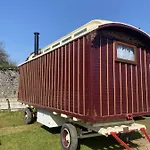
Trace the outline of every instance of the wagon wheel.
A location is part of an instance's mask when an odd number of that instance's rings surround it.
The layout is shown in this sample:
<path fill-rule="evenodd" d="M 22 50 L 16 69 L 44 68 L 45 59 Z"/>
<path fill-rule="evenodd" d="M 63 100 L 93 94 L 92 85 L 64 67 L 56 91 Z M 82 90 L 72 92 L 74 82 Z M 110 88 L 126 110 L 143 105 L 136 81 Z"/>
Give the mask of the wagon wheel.
<path fill-rule="evenodd" d="M 25 108 L 24 113 L 24 120 L 25 124 L 30 124 L 34 122 L 34 118 L 33 114 L 32 109 L 28 108 Z"/>
<path fill-rule="evenodd" d="M 65 150 L 77 150 L 78 146 L 78 142 L 77 131 L 75 127 L 76 126 L 74 126 L 71 124 L 64 124 L 61 129 L 61 134 L 60 134 L 62 149 Z"/>

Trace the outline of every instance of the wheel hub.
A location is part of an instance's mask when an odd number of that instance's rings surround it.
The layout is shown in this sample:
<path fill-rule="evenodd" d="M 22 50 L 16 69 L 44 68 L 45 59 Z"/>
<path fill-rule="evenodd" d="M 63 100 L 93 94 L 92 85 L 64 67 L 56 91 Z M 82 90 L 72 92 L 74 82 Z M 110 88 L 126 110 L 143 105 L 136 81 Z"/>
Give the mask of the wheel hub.
<path fill-rule="evenodd" d="M 62 143 L 65 148 L 68 148 L 69 147 L 71 142 L 70 138 L 70 134 L 68 130 L 65 128 L 63 131 Z"/>

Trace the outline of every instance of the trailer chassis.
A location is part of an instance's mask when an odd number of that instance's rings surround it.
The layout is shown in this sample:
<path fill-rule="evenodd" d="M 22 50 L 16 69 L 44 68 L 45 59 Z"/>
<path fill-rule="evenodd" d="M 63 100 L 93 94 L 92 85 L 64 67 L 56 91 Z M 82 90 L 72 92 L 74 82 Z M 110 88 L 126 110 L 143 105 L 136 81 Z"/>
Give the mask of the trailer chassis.
<path fill-rule="evenodd" d="M 55 112 L 51 112 L 43 109 L 37 109 L 36 115 L 37 121 L 38 122 L 50 128 L 62 126 L 61 131 L 61 135 L 60 133 L 61 138 L 61 142 L 63 149 L 68 150 L 76 150 L 78 145 L 78 138 L 82 139 L 85 138 L 93 137 L 103 135 L 107 137 L 110 135 L 119 142 L 122 146 L 128 150 L 132 150 L 131 149 L 118 135 L 118 134 L 127 133 L 134 131 L 143 133 L 146 138 L 147 138 L 148 142 L 150 142 L 150 138 L 147 133 L 146 130 L 146 126 L 144 125 L 135 123 L 133 120 L 116 122 L 100 123 L 95 123 L 95 124 L 84 121 L 77 118 L 68 116 L 64 114 L 59 114 Z M 29 110 L 32 110 L 30 107 Z"/>

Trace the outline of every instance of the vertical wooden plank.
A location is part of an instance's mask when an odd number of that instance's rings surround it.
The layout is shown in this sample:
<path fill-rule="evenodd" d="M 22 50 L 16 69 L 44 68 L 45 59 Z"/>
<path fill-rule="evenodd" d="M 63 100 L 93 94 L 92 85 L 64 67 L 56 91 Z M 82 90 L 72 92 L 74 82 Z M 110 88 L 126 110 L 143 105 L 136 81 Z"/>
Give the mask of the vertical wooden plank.
<path fill-rule="evenodd" d="M 74 112 L 77 113 L 78 113 L 78 99 L 77 94 L 78 96 L 77 85 L 78 80 L 77 82 L 78 79 L 77 78 L 78 71 L 77 73 L 78 69 L 77 71 L 78 63 L 77 65 L 78 61 L 77 62 L 78 58 L 78 55 L 77 57 L 78 49 L 78 40 L 75 40 L 73 46 L 73 70 L 74 74 L 73 75 L 74 78 L 73 81 L 74 79 L 73 84 L 74 92 L 73 90 L 74 94 L 73 92 L 74 96 L 73 100 L 74 102 L 73 101 L 74 105 Z"/>
<path fill-rule="evenodd" d="M 75 42 L 73 40 L 73 112 L 75 112 L 75 98 L 74 100 L 75 96 Z"/>
<path fill-rule="evenodd" d="M 31 102 L 30 93 L 28 91 L 30 87 L 29 84 L 30 86 L 30 74 L 29 67 L 29 63 L 27 63 L 27 68 L 26 75 L 28 78 L 26 91 L 27 96 L 26 94 L 27 98 L 28 99 L 29 99 L 30 104 Z"/>
<path fill-rule="evenodd" d="M 36 85 L 35 83 L 36 89 L 36 94 L 35 92 L 36 99 L 36 103 L 40 104 L 39 103 L 39 58 L 38 58 L 35 66 L 37 67 L 35 67 L 36 71 L 35 77 Z"/>
<path fill-rule="evenodd" d="M 44 55 L 42 56 L 41 56 L 43 60 L 43 84 L 42 91 L 43 95 L 42 98 L 43 104 L 41 105 L 45 106 L 46 101 L 45 96 L 45 91 L 46 93 L 45 89 L 46 91 L 45 86 L 45 80 L 46 72 L 45 67 L 46 63 L 45 62 L 46 58 L 45 60 L 45 55 Z"/>
<path fill-rule="evenodd" d="M 67 95 L 66 91 L 67 93 L 66 83 L 67 85 L 67 77 L 66 79 L 67 75 L 67 69 L 66 71 L 67 62 L 66 53 L 67 49 L 66 51 L 66 46 L 65 44 L 64 55 L 64 108 L 65 112 L 67 109 L 66 105 L 67 107 L 66 95 Z"/>
<path fill-rule="evenodd" d="M 83 115 L 85 115 L 85 109 L 86 111 L 85 104 L 85 49 L 86 51 L 85 46 L 86 42 L 85 37 L 84 35 L 83 40 Z"/>
<path fill-rule="evenodd" d="M 51 107 L 53 107 L 53 63 L 54 65 L 53 60 L 53 50 L 51 53 L 51 83 L 50 81 L 51 89 L 51 93 L 50 91 L 51 99 L 50 97 L 51 101 Z"/>
<path fill-rule="evenodd" d="M 137 91 L 136 82 L 136 65 L 133 65 L 132 68 L 132 76 L 133 90 L 133 107 L 134 113 L 137 113 L 137 93 L 136 89 Z"/>
<path fill-rule="evenodd" d="M 61 108 L 61 77 L 62 79 L 61 73 L 62 72 L 61 68 L 62 70 L 61 65 L 62 61 L 61 58 L 62 60 L 61 48 L 60 46 L 59 51 L 59 98 L 58 102 L 59 100 L 58 107 L 60 110 Z"/>
<path fill-rule="evenodd" d="M 150 109 L 150 91 L 149 93 L 150 89 L 150 50 L 149 52 L 150 49 L 147 49 L 146 52 L 146 57 L 147 71 L 147 78 L 148 92 L 148 105 Z M 148 111 L 150 111 L 149 109 Z"/>
<path fill-rule="evenodd" d="M 70 103 L 71 99 L 70 94 L 71 94 L 70 91 L 70 53 L 71 49 L 70 46 L 71 46 L 69 42 L 68 55 L 68 110 L 70 113 Z"/>
<path fill-rule="evenodd" d="M 23 83 L 23 87 L 25 90 L 25 65 L 23 65 L 22 68 L 22 77 Z M 23 95 L 23 99 L 24 101 L 25 97 L 26 92 L 24 89 Z M 23 74 L 24 74 L 24 75 L 23 76 Z"/>
<path fill-rule="evenodd" d="M 69 83 L 68 85 L 69 79 L 68 73 L 69 71 L 69 66 L 68 62 L 69 56 L 69 43 L 67 43 L 66 46 L 66 56 L 65 60 L 66 66 L 66 84 L 65 82 L 66 86 L 66 97 L 65 95 L 66 99 L 66 111 L 70 110 L 69 109 L 68 106 L 69 108 L 69 95 L 68 97 L 69 89 L 69 85 L 68 87 Z"/>
<path fill-rule="evenodd" d="M 45 92 L 45 55 L 42 56 L 43 68 L 42 66 L 43 70 L 43 81 L 42 94 L 42 104 L 44 107 L 45 103 L 45 94 L 44 96 Z"/>
<path fill-rule="evenodd" d="M 134 111 L 134 106 L 133 99 L 134 101 L 133 92 L 133 69 L 132 65 L 130 65 L 131 75 L 131 94 L 132 106 L 132 114 Z"/>
<path fill-rule="evenodd" d="M 107 76 L 106 74 L 107 78 L 107 101 L 108 113 L 108 117 L 110 113 L 109 112 L 110 107 L 108 106 L 110 105 L 109 102 L 109 72 L 108 67 L 109 69 L 108 62 L 108 57 L 109 53 L 107 52 L 109 51 L 108 48 L 108 37 L 107 39 L 107 43 L 106 54 L 106 58 L 107 66 L 106 64 L 107 72 Z"/>
<path fill-rule="evenodd" d="M 44 89 L 46 89 L 45 93 L 46 105 L 48 108 L 48 100 L 49 102 L 48 95 L 48 91 L 49 93 L 48 87 L 49 89 L 48 83 L 49 79 L 48 72 L 48 64 L 49 66 L 48 59 L 48 54 L 46 54 L 45 58 L 46 56 L 45 64 L 46 62 L 45 70 L 46 68 L 46 73 L 45 84 L 46 88 Z"/>
<path fill-rule="evenodd" d="M 116 53 L 115 55 L 116 51 L 115 42 L 113 44 L 113 75 L 114 89 L 114 115 L 116 115 L 116 81 L 115 68 L 115 57 Z"/>
<path fill-rule="evenodd" d="M 27 90 L 28 91 L 27 93 L 28 93 L 28 96 L 30 98 L 30 102 L 32 103 L 32 92 L 34 92 L 32 91 L 32 81 L 31 81 L 31 78 L 32 78 L 32 73 L 30 69 L 31 69 L 31 62 L 28 63 L 28 69 L 29 69 L 29 73 L 28 74 L 29 75 L 29 85 L 28 85 L 28 89 Z M 29 91 L 30 91 L 30 92 Z"/>
<path fill-rule="evenodd" d="M 77 63 L 77 93 L 78 107 L 78 112 L 80 115 L 80 39 L 78 39 L 78 43 L 77 54 L 77 60 L 78 58 Z"/>
<path fill-rule="evenodd" d="M 48 63 L 49 65 L 48 60 L 48 54 L 46 54 L 45 57 L 45 69 L 46 73 L 45 82 L 45 102 L 46 100 L 45 106 L 48 106 L 48 91 L 49 93 L 48 88 L 48 80 L 49 82 L 48 77 Z"/>
<path fill-rule="evenodd" d="M 129 66 L 132 66 L 128 64 L 127 67 L 127 81 L 128 79 L 127 83 L 128 95 L 128 113 L 132 113 L 132 95 L 131 91 L 132 93 L 131 84 L 131 67 Z"/>
<path fill-rule="evenodd" d="M 60 100 L 60 108 L 62 111 L 62 107 L 63 95 L 63 47 L 61 47 L 61 85 L 60 83 L 61 87 Z"/>
<path fill-rule="evenodd" d="M 59 59 L 60 55 L 60 47 L 57 52 L 58 57 L 57 58 L 57 62 L 58 60 L 57 65 L 57 73 L 58 71 L 57 76 L 57 81 L 58 79 L 57 84 L 57 109 L 59 109 L 59 105 L 60 95 L 60 57 Z"/>
<path fill-rule="evenodd" d="M 73 112 L 73 40 L 70 44 L 70 111 Z"/>
<path fill-rule="evenodd" d="M 38 100 L 40 101 L 38 101 L 40 106 L 41 94 L 41 57 L 39 57 L 39 78 L 38 91 L 39 95 L 38 93 L 39 97 Z"/>
<path fill-rule="evenodd" d="M 137 66 L 135 66 L 136 78 L 135 76 L 136 80 L 136 92 L 137 106 L 137 112 L 139 112 L 139 97 L 138 84 L 138 73 Z"/>
<path fill-rule="evenodd" d="M 120 114 L 122 114 L 122 73 L 121 69 L 122 67 L 120 62 L 119 65 L 119 73 L 120 87 Z"/>
<path fill-rule="evenodd" d="M 27 76 L 27 70 L 28 68 L 27 67 L 29 66 L 25 65 L 25 94 L 26 92 L 25 99 L 27 99 L 30 103 L 30 101 L 27 96 L 27 92 L 28 84 L 28 77 L 30 76 Z"/>
<path fill-rule="evenodd" d="M 48 53 L 47 56 L 47 106 L 50 107 L 50 93 L 49 95 L 50 91 L 50 53 Z"/>
<path fill-rule="evenodd" d="M 56 103 L 56 95 L 57 83 L 56 79 L 57 75 L 56 71 L 57 63 L 56 65 L 57 59 L 57 50 L 54 50 L 54 71 L 53 69 L 54 73 L 54 81 L 53 79 L 54 85 L 54 100 L 53 98 L 54 104 L 53 106 L 55 109 L 57 104 Z"/>
<path fill-rule="evenodd" d="M 102 59 L 101 61 L 102 65 L 101 63 L 102 67 L 101 69 L 102 77 L 102 97 L 103 101 L 102 105 L 103 103 L 102 108 L 103 106 L 102 110 L 103 108 L 102 114 L 103 112 L 102 116 L 108 116 L 108 102 L 107 97 L 108 99 L 107 94 L 107 39 L 106 37 L 102 37 L 102 49 L 101 53 L 102 51 L 101 55 L 102 55 L 101 59 Z"/>
<path fill-rule="evenodd" d="M 70 69 L 70 58 L 71 52 L 70 54 L 71 48 L 71 44 L 69 43 L 68 57 L 68 110 L 70 113 L 70 107 L 71 101 L 70 103 L 71 99 L 71 95 L 70 88 L 71 88 L 70 83 L 71 82 L 70 77 L 71 76 L 70 71 L 71 67 Z"/>
<path fill-rule="evenodd" d="M 110 106 L 109 111 L 109 115 L 114 115 L 114 90 L 113 75 L 113 71 L 114 73 L 113 66 L 113 60 L 114 62 L 113 57 L 113 40 L 108 38 L 108 52 L 109 50 L 108 57 L 108 64 L 109 78 L 109 108 Z M 120 106 L 119 107 L 120 109 Z"/>
<path fill-rule="evenodd" d="M 66 100 L 64 98 L 65 89 L 64 91 L 65 81 L 65 46 L 63 46 L 63 61 L 62 59 L 63 63 L 63 66 L 62 64 L 63 68 L 63 70 L 62 74 L 63 72 L 62 77 L 63 75 L 62 82 L 62 110 L 65 110 L 65 106 Z"/>
<path fill-rule="evenodd" d="M 37 61 L 33 61 L 33 66 L 32 67 L 33 71 L 32 75 L 33 85 L 33 103 L 36 103 L 36 97 L 35 99 L 36 92 L 36 88 L 35 83 L 36 85 L 35 78 L 35 72 L 36 74 L 35 66 L 35 62 Z"/>
<path fill-rule="evenodd" d="M 100 37 L 100 116 L 102 116 L 102 110 L 103 112 L 102 107 L 102 100 L 103 102 L 102 95 L 102 70 L 101 72 L 102 68 L 101 70 L 102 66 L 102 62 L 101 64 L 102 57 L 101 52 L 102 54 L 101 50 L 102 51 L 101 38 L 103 37 Z"/>
<path fill-rule="evenodd" d="M 35 96 L 34 91 L 34 77 L 33 76 L 35 71 L 34 68 L 34 61 L 32 61 L 32 62 L 31 66 L 32 64 L 31 68 L 32 72 L 31 73 L 31 78 L 32 82 L 31 80 L 32 84 L 32 93 L 33 91 L 32 96 L 32 103 L 35 103 L 34 98 L 34 94 Z"/>
<path fill-rule="evenodd" d="M 141 98 L 142 104 L 142 113 L 144 111 L 144 107 L 143 96 L 143 85 L 142 80 L 143 82 L 142 78 L 143 80 L 143 72 L 142 68 L 143 70 L 142 65 L 142 58 L 141 53 L 142 49 L 140 47 L 140 72 L 141 76 L 140 80 L 141 84 L 141 92 L 142 100 Z"/>
<path fill-rule="evenodd" d="M 41 57 L 39 57 L 39 106 L 41 103 L 41 81 L 42 83 L 41 78 L 41 72 L 42 74 L 41 67 Z"/>
<path fill-rule="evenodd" d="M 116 91 L 116 113 L 117 115 L 121 113 L 120 110 L 120 75 L 119 70 L 120 72 L 119 68 L 120 70 L 119 65 L 120 62 L 115 62 L 115 79 L 116 83 L 115 87 Z M 126 74 L 120 73 L 124 75 Z M 125 100 L 126 102 L 126 99 Z"/>
<path fill-rule="evenodd" d="M 80 38 L 80 46 L 78 56 L 79 54 L 79 61 L 78 59 L 79 65 L 79 104 L 80 102 L 79 107 L 80 105 L 79 110 L 80 114 L 84 115 L 82 114 L 84 113 L 83 110 L 84 109 L 83 106 L 84 108 L 83 101 L 83 38 L 84 37 Z"/>
<path fill-rule="evenodd" d="M 40 105 L 42 105 L 42 93 L 43 79 L 43 66 L 42 62 L 43 64 L 42 57 L 40 57 L 40 82 L 41 80 L 40 87 Z"/>
<path fill-rule="evenodd" d="M 126 109 L 126 113 L 128 113 L 128 84 L 127 71 L 127 64 L 125 64 L 125 75 L 126 89 L 126 107 L 127 105 Z"/>
<path fill-rule="evenodd" d="M 47 92 L 48 100 L 48 107 L 50 107 L 50 90 L 51 92 L 50 85 L 50 78 L 51 80 L 50 75 L 50 67 L 51 63 L 50 58 L 51 53 L 48 53 L 48 58 L 47 63 L 48 63 L 47 67 L 48 71 L 48 82 L 47 80 L 48 84 L 48 94 Z"/>
<path fill-rule="evenodd" d="M 147 75 L 147 65 L 146 61 L 147 63 L 146 57 L 147 59 L 146 54 L 146 50 L 144 50 L 144 62 L 145 76 L 145 84 L 146 88 L 145 86 L 146 92 L 146 103 L 147 111 L 149 111 L 149 107 L 148 98 L 148 84 L 147 80 L 148 82 Z"/>
<path fill-rule="evenodd" d="M 24 77 L 23 75 L 24 85 L 24 100 L 26 97 L 26 84 L 27 80 L 25 80 L 25 77 L 26 73 L 25 75 L 26 65 L 23 65 L 23 71 Z"/>
<path fill-rule="evenodd" d="M 25 87 L 26 94 L 25 99 L 27 99 L 30 103 L 30 99 L 29 99 L 27 94 L 28 90 L 27 92 L 28 86 L 28 80 L 29 76 L 27 75 L 28 71 L 28 65 L 25 65 L 25 76 L 26 82 L 25 80 L 26 84 L 26 89 Z"/>

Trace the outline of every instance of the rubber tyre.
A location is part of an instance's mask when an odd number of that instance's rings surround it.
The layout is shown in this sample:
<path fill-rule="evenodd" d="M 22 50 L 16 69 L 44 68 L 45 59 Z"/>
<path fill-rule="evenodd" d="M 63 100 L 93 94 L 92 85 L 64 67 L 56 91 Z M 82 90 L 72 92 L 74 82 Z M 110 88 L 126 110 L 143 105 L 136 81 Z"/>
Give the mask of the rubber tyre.
<path fill-rule="evenodd" d="M 29 108 L 25 108 L 24 113 L 24 122 L 25 124 L 29 124 L 33 123 L 34 118 L 33 117 L 33 113 L 31 109 Z"/>
<path fill-rule="evenodd" d="M 60 136 L 62 148 L 64 150 L 77 150 L 78 146 L 78 140 L 77 131 L 75 127 L 76 126 L 74 126 L 71 124 L 64 124 L 61 129 L 61 133 Z M 70 141 L 68 145 L 66 146 L 65 147 L 64 141 L 66 138 L 64 140 L 64 132 L 67 132 L 70 138 Z"/>

